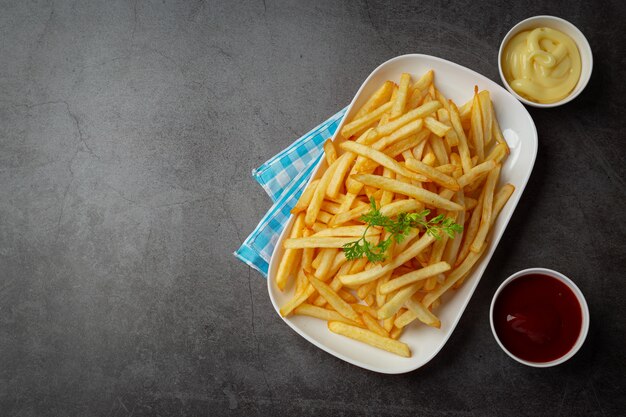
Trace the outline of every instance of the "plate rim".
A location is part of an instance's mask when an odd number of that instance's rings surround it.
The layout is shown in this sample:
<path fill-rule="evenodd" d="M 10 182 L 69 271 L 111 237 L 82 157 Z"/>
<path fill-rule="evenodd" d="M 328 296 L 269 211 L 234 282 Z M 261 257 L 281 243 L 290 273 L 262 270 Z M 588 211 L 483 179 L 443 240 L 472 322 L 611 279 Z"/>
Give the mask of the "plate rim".
<path fill-rule="evenodd" d="M 506 217 L 501 233 L 492 242 L 488 251 L 483 259 L 487 261 L 479 277 L 475 277 L 473 287 L 462 304 L 456 317 L 450 325 L 451 329 L 447 334 L 440 345 L 425 359 L 401 370 L 391 370 L 378 366 L 371 365 L 349 357 L 318 341 L 304 332 L 290 320 L 280 314 L 280 308 L 273 296 L 271 287 L 274 276 L 272 272 L 277 269 L 273 267 L 277 260 L 277 250 L 273 252 L 269 264 L 267 282 L 268 295 L 277 314 L 289 327 L 306 340 L 324 351 L 348 363 L 370 371 L 386 374 L 402 374 L 411 372 L 427 364 L 441 351 L 448 341 L 465 311 L 486 269 L 489 265 L 501 239 L 504 234 L 522 196 L 533 171 L 538 151 L 538 135 L 535 123 L 525 106 L 503 87 L 489 78 L 469 68 L 451 61 L 431 55 L 423 54 L 404 54 L 392 58 L 378 65 L 363 82 L 353 97 L 347 109 L 345 114 L 349 114 L 362 90 L 369 82 L 372 77 L 382 68 L 398 60 L 405 58 L 429 59 L 469 72 L 472 76 L 492 82 L 504 93 L 514 100 L 526 116 L 532 131 L 532 144 L 531 161 L 528 172 L 520 185 L 516 187 L 520 190 L 514 200 L 514 207 Z M 277 243 L 284 241 L 284 236 L 295 219 L 295 215 L 291 214 L 283 230 L 277 239 Z M 316 177 L 324 160 L 321 158 L 308 180 L 307 185 Z M 330 139 L 334 142 L 346 120 L 345 116 Z"/>

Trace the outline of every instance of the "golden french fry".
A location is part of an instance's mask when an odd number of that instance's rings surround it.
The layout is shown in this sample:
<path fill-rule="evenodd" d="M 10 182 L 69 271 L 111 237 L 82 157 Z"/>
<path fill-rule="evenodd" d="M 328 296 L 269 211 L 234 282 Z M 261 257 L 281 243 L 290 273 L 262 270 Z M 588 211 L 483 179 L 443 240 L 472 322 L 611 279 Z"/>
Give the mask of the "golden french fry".
<path fill-rule="evenodd" d="M 312 285 L 308 284 L 307 288 L 301 294 L 294 297 L 288 302 L 280 308 L 280 313 L 282 317 L 286 317 L 296 308 L 307 300 L 311 296 L 315 293 L 315 289 Z"/>
<path fill-rule="evenodd" d="M 293 274 L 295 266 L 299 263 L 299 258 L 303 252 L 296 249 L 289 249 L 287 248 L 281 259 L 276 275 L 276 283 L 279 289 L 283 292 L 290 278 Z M 290 237 L 295 238 L 299 238 L 303 235 L 304 221 L 304 216 L 302 212 L 297 217 L 291 230 Z"/>
<path fill-rule="evenodd" d="M 327 163 L 329 166 L 333 164 L 337 158 L 337 151 L 331 139 L 327 139 L 324 144 L 323 147 Z"/>
<path fill-rule="evenodd" d="M 429 86 L 433 83 L 434 76 L 434 72 L 433 70 L 429 70 L 412 85 L 411 89 L 416 90 L 416 89 L 421 90 L 428 90 Z"/>
<path fill-rule="evenodd" d="M 434 168 L 438 171 L 444 174 L 449 175 L 453 174 L 456 170 L 456 165 L 452 163 L 447 163 L 449 164 L 440 165 Z"/>
<path fill-rule="evenodd" d="M 352 309 L 351 305 L 342 299 L 330 286 L 314 277 L 314 276 L 305 271 L 305 274 L 311 284 L 317 291 L 338 313 L 347 318 L 356 322 L 360 321 L 359 315 Z"/>
<path fill-rule="evenodd" d="M 370 211 L 370 207 L 366 205 L 362 206 L 356 207 L 346 212 L 340 213 L 335 216 L 331 221 L 329 225 L 332 227 L 335 227 L 342 224 L 352 220 L 357 219 L 363 215 Z"/>
<path fill-rule="evenodd" d="M 332 177 L 329 181 L 326 193 L 329 197 L 336 197 L 339 193 L 345 177 L 356 157 L 356 155 L 349 153 L 344 153 L 338 160 L 336 166 L 334 175 Z"/>
<path fill-rule="evenodd" d="M 358 110 L 353 119 L 356 120 L 367 114 L 371 112 L 385 103 L 389 101 L 392 93 L 394 89 L 395 85 L 392 81 L 386 81 L 377 91 L 373 93 L 359 110 Z"/>
<path fill-rule="evenodd" d="M 489 91 L 485 90 L 478 93 L 478 99 L 480 106 L 482 121 L 483 130 L 484 146 L 486 148 L 490 146 L 493 138 L 492 135 L 492 126 L 493 122 L 492 105 Z"/>
<path fill-rule="evenodd" d="M 430 166 L 422 162 L 412 158 L 405 162 L 407 168 L 423 175 L 434 182 L 446 188 L 456 191 L 460 189 L 459 185 L 455 179 L 445 174 L 438 169 Z"/>
<path fill-rule="evenodd" d="M 373 308 L 367 305 L 361 304 L 351 304 L 352 307 L 357 313 L 361 314 L 365 313 L 371 315 L 369 316 L 376 317 L 377 315 L 377 311 Z"/>
<path fill-rule="evenodd" d="M 304 315 L 328 321 L 337 321 L 349 324 L 355 326 L 362 326 L 362 324 L 346 318 L 336 311 L 334 310 L 330 310 L 320 307 L 306 303 L 303 303 L 294 309 L 294 314 L 299 315 Z"/>
<path fill-rule="evenodd" d="M 323 211 L 327 212 L 331 214 L 338 214 L 341 206 L 340 204 L 330 201 L 325 200 L 324 202 L 323 200 L 321 207 L 321 211 Z"/>
<path fill-rule="evenodd" d="M 482 208 L 482 212 L 480 224 L 475 238 L 469 249 L 474 252 L 479 252 L 485 240 L 492 223 L 492 219 L 493 199 L 495 191 L 495 187 L 499 177 L 501 165 L 497 165 L 489 174 L 483 190 L 484 194 Z"/>
<path fill-rule="evenodd" d="M 397 180 L 386 178 L 381 176 L 366 174 L 358 174 L 354 176 L 354 178 L 365 185 L 373 186 L 382 189 L 409 196 L 428 205 L 454 211 L 463 209 L 463 207 L 457 204 L 443 198 L 436 194 L 415 186 L 407 184 Z"/>
<path fill-rule="evenodd" d="M 449 163 L 449 159 L 448 155 L 444 141 L 440 138 L 435 136 L 431 136 L 429 143 L 440 165 Z"/>
<path fill-rule="evenodd" d="M 342 248 L 346 244 L 355 240 L 354 237 L 327 237 L 311 236 L 306 238 L 289 238 L 284 241 L 283 246 L 286 249 L 318 248 Z"/>
<path fill-rule="evenodd" d="M 492 160 L 488 160 L 472 168 L 466 173 L 456 180 L 460 187 L 465 187 L 469 185 L 473 182 L 483 173 L 488 172 L 492 170 L 496 167 L 496 163 Z"/>
<path fill-rule="evenodd" d="M 411 353 L 409 348 L 406 344 L 390 338 L 378 335 L 372 331 L 349 325 L 341 322 L 331 321 L 328 325 L 329 330 L 333 332 L 370 345 L 377 348 L 396 354 L 403 357 L 411 357 Z"/>
<path fill-rule="evenodd" d="M 365 128 L 369 126 L 380 119 L 383 115 L 385 113 L 391 110 L 393 103 L 389 102 L 380 106 L 374 110 L 351 122 L 346 124 L 342 127 L 341 132 L 342 136 L 347 139 L 354 134 Z"/>
<path fill-rule="evenodd" d="M 366 313 L 362 313 L 361 316 L 363 322 L 368 329 L 373 332 L 381 336 L 385 337 L 389 337 L 389 333 L 381 326 L 377 320 L 373 318 L 370 314 Z"/>
<path fill-rule="evenodd" d="M 426 117 L 424 120 L 424 126 L 428 129 L 434 134 L 440 137 L 445 136 L 451 129 L 451 127 L 437 120 L 432 117 Z"/>
<path fill-rule="evenodd" d="M 478 162 L 482 162 L 484 159 L 484 136 L 481 109 L 479 98 L 477 93 L 475 93 L 474 100 L 472 105 L 471 122 L 471 138 L 472 136 L 475 151 L 478 157 Z"/>
<path fill-rule="evenodd" d="M 402 328 L 394 328 L 390 333 L 390 337 L 395 340 L 397 340 L 401 335 L 404 329 Z"/>
<path fill-rule="evenodd" d="M 450 99 L 450 118 L 452 126 L 456 133 L 458 140 L 458 149 L 461 160 L 464 173 L 469 173 L 472 167 L 471 158 L 466 135 L 465 135 L 458 110 L 455 104 Z"/>
<path fill-rule="evenodd" d="M 324 228 L 326 228 L 326 225 L 331 221 L 333 216 L 329 213 L 324 211 L 319 211 L 317 218 L 320 222 L 324 224 Z M 318 221 L 313 225 L 312 229 L 314 229 L 317 233 L 320 230 L 316 230 L 315 226 L 318 225 Z"/>
<path fill-rule="evenodd" d="M 380 290 L 381 294 L 388 294 L 403 287 L 414 283 L 418 281 L 426 279 L 448 271 L 451 268 L 449 264 L 445 262 L 439 262 L 413 271 L 392 279 L 385 284 L 381 285 Z"/>
<path fill-rule="evenodd" d="M 394 119 L 398 117 L 403 114 L 405 109 L 407 98 L 411 77 L 409 73 L 403 73 L 400 80 L 398 92 L 390 113 L 390 119 Z"/>
<path fill-rule="evenodd" d="M 389 191 L 384 191 L 380 201 L 380 205 L 381 207 L 389 204 L 393 201 L 394 195 L 394 193 Z M 395 173 L 391 170 L 390 169 L 385 167 L 383 170 L 383 176 L 387 178 L 395 178 Z"/>
<path fill-rule="evenodd" d="M 516 188 L 511 184 L 506 184 L 498 191 L 494 197 L 493 205 L 492 226 L 499 214 L 501 210 L 504 206 Z"/>
<path fill-rule="evenodd" d="M 493 103 L 491 103 L 491 107 L 493 116 L 492 129 L 492 134 L 496 141 L 500 144 L 504 144 L 507 156 L 510 152 L 508 145 L 503 135 L 496 117 L 495 112 L 493 108 Z"/>
<path fill-rule="evenodd" d="M 369 228 L 363 225 L 357 226 L 346 226 L 326 229 L 311 236 L 312 237 L 361 237 L 364 233 L 368 236 L 376 235 L 380 234 L 380 230 L 373 228 Z"/>
<path fill-rule="evenodd" d="M 320 260 L 317 267 L 315 271 L 315 276 L 319 279 L 326 281 L 329 276 L 335 260 L 337 252 L 336 249 L 330 248 L 325 248 L 320 251 Z"/>
<path fill-rule="evenodd" d="M 454 265 L 456 261 L 457 257 L 465 231 L 465 229 L 456 235 L 454 239 L 449 239 L 447 243 L 442 257 L 443 261 L 444 261 L 450 265 Z M 467 198 L 465 198 L 463 191 L 458 191 L 453 200 L 461 205 L 465 205 L 466 210 L 460 211 L 457 216 L 456 223 L 464 227 L 465 222 L 467 206 Z"/>
<path fill-rule="evenodd" d="M 408 299 L 405 305 L 409 311 L 416 315 L 416 318 L 425 324 L 432 327 L 439 328 L 441 327 L 441 322 L 429 309 L 424 307 L 421 302 L 417 301 L 413 299 Z"/>
<path fill-rule="evenodd" d="M 348 141 L 341 144 L 342 149 L 346 150 L 367 158 L 389 169 L 398 174 L 420 181 L 427 181 L 428 179 L 422 175 L 416 174 L 406 169 L 402 165 L 392 158 L 370 147 L 356 143 L 357 142 Z"/>
<path fill-rule="evenodd" d="M 320 180 L 316 179 L 310 183 L 300 197 L 298 201 L 294 207 L 291 211 L 292 214 L 296 214 L 307 209 L 315 192 L 315 190 Z"/>
<path fill-rule="evenodd" d="M 457 258 L 455 264 L 455 265 L 459 265 L 466 257 L 470 251 L 470 247 L 475 238 L 478 231 L 479 224 L 482 213 L 483 200 L 484 194 L 484 189 L 480 196 L 477 205 L 472 212 L 468 225 L 464 231 L 464 239 Z"/>
<path fill-rule="evenodd" d="M 420 281 L 404 287 L 397 291 L 383 306 L 378 309 L 378 319 L 386 319 L 391 317 L 403 306 L 406 301 L 422 287 L 424 283 Z"/>
<path fill-rule="evenodd" d="M 329 166 L 320 179 L 306 212 L 305 220 L 305 224 L 310 227 L 314 224 L 320 211 L 328 185 L 334 173 L 338 163 L 336 162 Z"/>
<path fill-rule="evenodd" d="M 338 270 L 331 267 L 330 271 L 326 274 L 329 276 L 334 276 L 334 277 L 330 284 L 331 289 L 339 294 L 341 298 L 350 303 L 340 292 L 342 288 L 342 284 L 338 278 L 338 276 L 349 272 L 355 262 L 353 261 L 342 262 Z M 320 307 L 326 305 L 326 301 L 320 294 L 315 300 L 313 304 Z M 333 267 L 340 263 L 342 255 L 344 260 L 346 255 L 340 252 L 333 261 Z M 304 279 L 308 281 L 305 275 Z"/>

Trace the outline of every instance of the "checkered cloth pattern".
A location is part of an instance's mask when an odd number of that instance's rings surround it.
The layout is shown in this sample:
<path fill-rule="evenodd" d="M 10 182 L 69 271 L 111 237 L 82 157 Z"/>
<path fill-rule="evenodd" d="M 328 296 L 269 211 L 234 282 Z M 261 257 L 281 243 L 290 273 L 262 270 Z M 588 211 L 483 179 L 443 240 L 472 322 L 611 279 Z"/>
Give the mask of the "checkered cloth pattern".
<path fill-rule="evenodd" d="M 334 134 L 348 108 L 344 108 L 324 122 L 300 138 L 256 169 L 252 169 L 252 176 L 266 191 L 274 203 L 253 231 L 234 254 L 239 259 L 251 267 L 257 270 L 267 277 L 270 261 L 275 245 L 289 218 L 291 210 L 295 205 L 323 154 L 323 142 Z"/>

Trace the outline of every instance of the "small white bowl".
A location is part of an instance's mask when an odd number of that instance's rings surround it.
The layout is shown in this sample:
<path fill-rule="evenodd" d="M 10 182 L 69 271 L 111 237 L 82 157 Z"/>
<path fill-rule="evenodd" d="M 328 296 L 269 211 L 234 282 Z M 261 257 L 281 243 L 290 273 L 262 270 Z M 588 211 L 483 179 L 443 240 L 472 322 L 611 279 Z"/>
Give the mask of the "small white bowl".
<path fill-rule="evenodd" d="M 559 106 L 569 102 L 579 95 L 585 88 L 591 76 L 593 65 L 593 58 L 591 48 L 586 38 L 580 30 L 571 23 L 563 19 L 552 16 L 542 15 L 528 18 L 515 25 L 505 36 L 500 46 L 498 56 L 498 64 L 500 76 L 503 84 L 510 93 L 523 103 L 530 106 L 541 108 L 550 108 Z M 511 88 L 504 75 L 502 67 L 502 60 L 503 50 L 511 38 L 520 32 L 539 27 L 548 27 L 559 31 L 569 36 L 577 45 L 581 58 L 581 74 L 578 83 L 569 95 L 563 99 L 557 102 L 547 104 L 539 103 L 529 100 L 521 96 Z"/>
<path fill-rule="evenodd" d="M 530 268 L 518 272 L 507 278 L 499 287 L 493 296 L 490 308 L 490 321 L 491 329 L 495 339 L 500 347 L 512 358 L 518 362 L 531 367 L 544 368 L 558 365 L 568 360 L 577 353 L 583 344 L 588 334 L 590 319 L 589 309 L 584 296 L 579 288 L 568 278 L 564 275 L 556 271 L 544 268 Z M 513 354 L 503 345 L 498 336 L 495 329 L 493 317 L 493 313 L 495 302 L 502 290 L 514 280 L 523 276 L 531 274 L 545 275 L 557 279 L 570 288 L 575 295 L 580 305 L 582 316 L 581 329 L 578 337 L 572 348 L 564 355 L 552 361 L 546 362 L 535 362 L 527 361 L 518 357 Z"/>

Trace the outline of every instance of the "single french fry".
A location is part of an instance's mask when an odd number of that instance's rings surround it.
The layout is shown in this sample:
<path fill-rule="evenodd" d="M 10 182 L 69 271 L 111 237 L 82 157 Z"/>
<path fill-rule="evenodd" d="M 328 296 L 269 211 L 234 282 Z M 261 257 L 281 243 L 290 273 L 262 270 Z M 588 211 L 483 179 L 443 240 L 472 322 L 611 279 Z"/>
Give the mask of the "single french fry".
<path fill-rule="evenodd" d="M 363 322 L 368 329 L 373 332 L 381 336 L 385 337 L 389 337 L 389 333 L 381 326 L 377 320 L 367 313 L 362 313 L 361 316 Z"/>
<path fill-rule="evenodd" d="M 406 344 L 390 338 L 379 335 L 371 331 L 336 321 L 331 321 L 328 324 L 328 329 L 334 333 L 342 335 L 378 348 L 398 355 L 404 357 L 411 357 L 411 353 L 409 348 Z"/>
<path fill-rule="evenodd" d="M 352 308 L 358 313 L 361 314 L 366 313 L 364 314 L 369 314 L 370 316 L 375 317 L 377 316 L 377 310 L 367 305 L 361 304 L 351 304 Z"/>
<path fill-rule="evenodd" d="M 346 318 L 336 311 L 334 310 L 330 310 L 320 307 L 306 303 L 302 303 L 294 310 L 294 314 L 299 315 L 304 315 L 328 321 L 337 321 L 356 326 L 363 326 L 363 324 Z"/>
<path fill-rule="evenodd" d="M 320 251 L 320 254 L 318 266 L 315 271 L 315 276 L 319 279 L 326 281 L 329 276 L 335 260 L 337 252 L 334 248 L 325 248 Z"/>
<path fill-rule="evenodd" d="M 338 292 L 337 293 L 342 299 L 350 304 L 358 302 L 358 299 L 348 291 L 344 289 L 340 289 L 336 291 Z M 339 279 L 336 281 L 340 283 Z"/>
<path fill-rule="evenodd" d="M 357 295 L 360 299 L 364 300 L 371 292 L 375 290 L 376 286 L 376 281 L 372 281 L 370 282 L 365 283 L 359 287 L 357 291 Z"/>
<path fill-rule="evenodd" d="M 367 236 L 377 235 L 380 234 L 380 230 L 373 228 L 369 228 L 364 225 L 360 225 L 356 226 L 346 226 L 333 228 L 329 228 L 317 233 L 313 234 L 312 237 L 360 237 L 364 234 Z"/>
<path fill-rule="evenodd" d="M 385 103 L 389 101 L 395 85 L 392 81 L 386 81 L 379 89 L 374 92 L 357 112 L 353 119 L 356 120 L 367 114 L 371 112 Z"/>
<path fill-rule="evenodd" d="M 323 228 L 324 228 L 328 227 L 326 225 L 331 221 L 333 216 L 329 213 L 324 211 L 319 211 L 317 216 L 317 220 L 325 225 L 324 226 Z M 318 223 L 317 221 L 311 228 L 316 232 L 320 232 L 319 231 L 315 226 L 319 224 Z"/>
<path fill-rule="evenodd" d="M 311 236 L 306 238 L 289 238 L 284 241 L 283 246 L 286 249 L 318 248 L 342 248 L 346 244 L 354 241 L 354 237 L 337 237 Z"/>
<path fill-rule="evenodd" d="M 307 209 L 314 194 L 317 186 L 320 181 L 318 178 L 310 183 L 300 197 L 298 201 L 294 207 L 291 211 L 292 214 L 296 214 Z"/>
<path fill-rule="evenodd" d="M 344 125 L 341 131 L 342 136 L 347 139 L 354 134 L 367 127 L 377 121 L 382 117 L 384 113 L 389 112 L 393 104 L 392 102 L 387 102 L 374 110 L 351 122 Z"/>
<path fill-rule="evenodd" d="M 417 107 L 422 104 L 424 99 L 427 95 L 428 94 L 428 90 L 426 89 L 422 90 L 418 89 L 414 89 L 411 93 L 410 97 L 408 100 L 406 108 L 409 109 L 413 109 Z"/>
<path fill-rule="evenodd" d="M 511 184 L 506 184 L 495 194 L 493 204 L 492 223 L 492 227 L 495 222 L 500 212 L 516 188 Z"/>
<path fill-rule="evenodd" d="M 470 250 L 474 252 L 479 252 L 485 240 L 492 223 L 492 219 L 493 199 L 495 191 L 495 187 L 499 177 L 501 165 L 497 165 L 497 167 L 490 172 L 488 176 L 483 190 L 484 194 L 482 208 L 482 212 L 480 224 L 475 238 L 470 247 Z"/>
<path fill-rule="evenodd" d="M 480 222 L 480 218 L 482 214 L 482 210 L 484 193 L 484 188 L 479 198 L 477 205 L 472 212 L 468 225 L 464 231 L 464 239 L 455 262 L 455 266 L 460 264 L 467 256 L 470 251 L 470 247 L 476 236 Z"/>
<path fill-rule="evenodd" d="M 337 166 L 337 162 L 336 162 L 329 166 L 320 179 L 306 212 L 305 223 L 309 227 L 313 225 L 319 213 L 329 183 L 334 174 L 335 170 Z"/>
<path fill-rule="evenodd" d="M 508 145 L 503 135 L 496 117 L 495 112 L 493 108 L 493 102 L 491 105 L 493 116 L 492 130 L 492 134 L 496 141 L 500 144 L 504 144 L 507 156 L 510 152 Z"/>
<path fill-rule="evenodd" d="M 370 207 L 368 205 L 356 207 L 346 212 L 340 213 L 335 216 L 331 221 L 329 225 L 332 227 L 335 227 L 352 220 L 357 219 L 363 215 L 370 211 Z"/>
<path fill-rule="evenodd" d="M 449 239 L 447 243 L 443 253 L 442 260 L 450 265 L 454 265 L 456 261 L 458 253 L 462 243 L 465 230 L 463 230 L 456 235 L 454 239 Z M 463 191 L 460 191 L 455 194 L 454 201 L 466 207 L 466 210 L 460 211 L 457 216 L 456 223 L 462 226 L 465 224 L 466 213 L 467 207 L 467 199 L 464 195 Z"/>
<path fill-rule="evenodd" d="M 385 284 L 381 285 L 380 290 L 381 294 L 388 294 L 403 287 L 414 283 L 418 281 L 426 279 L 448 271 L 451 268 L 449 264 L 445 262 L 438 262 L 436 263 L 400 276 L 389 281 Z"/>
<path fill-rule="evenodd" d="M 380 201 L 380 205 L 381 207 L 389 204 L 393 201 L 394 195 L 394 193 L 389 191 L 384 191 Z M 386 167 L 383 170 L 383 176 L 387 178 L 395 178 L 395 173 L 390 169 Z"/>
<path fill-rule="evenodd" d="M 484 159 L 484 136 L 482 119 L 480 102 L 477 93 L 475 93 L 474 100 L 472 105 L 471 122 L 471 136 L 473 140 L 474 148 L 480 164 Z"/>
<path fill-rule="evenodd" d="M 400 80 L 398 92 L 390 113 L 390 120 L 401 116 L 404 112 L 406 104 L 407 98 L 411 77 L 409 73 L 403 73 Z"/>
<path fill-rule="evenodd" d="M 296 249 L 286 249 L 280 262 L 276 275 L 276 283 L 279 289 L 282 291 L 286 288 L 290 278 L 293 274 L 295 266 L 299 263 L 299 258 L 303 252 Z M 304 221 L 304 214 L 300 213 L 296 218 L 290 234 L 290 238 L 299 238 L 303 235 Z"/>
<path fill-rule="evenodd" d="M 484 90 L 478 93 L 478 99 L 480 106 L 482 120 L 484 147 L 487 148 L 491 145 L 493 137 L 492 136 L 492 126 L 493 122 L 492 105 L 489 91 Z"/>
<path fill-rule="evenodd" d="M 411 88 L 413 90 L 428 90 L 429 86 L 433 83 L 434 76 L 434 72 L 433 70 L 429 70 L 412 85 Z"/>
<path fill-rule="evenodd" d="M 360 317 L 352 308 L 350 304 L 345 301 L 327 284 L 321 281 L 305 271 L 305 274 L 311 284 L 321 296 L 325 298 L 329 305 L 331 305 L 338 313 L 347 318 L 356 322 L 360 322 Z"/>
<path fill-rule="evenodd" d="M 456 165 L 452 163 L 447 163 L 449 164 L 440 165 L 434 168 L 438 171 L 444 174 L 448 175 L 452 175 L 456 170 Z"/>
<path fill-rule="evenodd" d="M 389 169 L 398 174 L 420 181 L 425 181 L 429 180 L 425 176 L 417 174 L 408 170 L 395 160 L 385 154 L 374 149 L 373 148 L 350 141 L 347 141 L 341 144 L 341 148 L 367 158 Z"/>
<path fill-rule="evenodd" d="M 429 142 L 434 153 L 439 163 L 438 165 L 448 164 L 449 162 L 448 152 L 447 152 L 445 143 L 440 137 L 432 136 Z"/>
<path fill-rule="evenodd" d="M 422 162 L 412 158 L 406 161 L 406 167 L 411 170 L 423 175 L 427 178 L 440 185 L 446 188 L 456 191 L 460 189 L 460 187 L 456 180 L 448 175 L 445 174 L 438 169 L 430 166 Z"/>
<path fill-rule="evenodd" d="M 338 276 L 348 273 L 352 268 L 355 262 L 353 261 L 348 261 L 342 263 L 338 270 L 335 272 L 334 268 L 331 268 L 327 275 L 330 276 L 334 276 L 330 284 L 331 289 L 339 294 L 341 298 L 350 303 L 354 301 L 348 301 L 345 297 L 341 295 L 340 291 L 342 288 L 342 284 L 338 278 Z M 324 306 L 326 304 L 326 300 L 320 295 L 314 300 L 313 304 L 320 307 Z M 345 260 L 345 256 L 340 252 L 333 261 L 334 266 L 339 263 L 334 261 L 341 261 L 341 254 Z M 305 275 L 304 279 L 308 282 Z"/>
<path fill-rule="evenodd" d="M 338 160 L 336 165 L 335 172 L 331 179 L 329 181 L 326 193 L 329 197 L 336 197 L 339 193 L 345 177 L 356 157 L 356 155 L 349 153 L 344 153 Z"/>
<path fill-rule="evenodd" d="M 327 139 L 324 143 L 323 147 L 325 156 L 328 166 L 332 165 L 335 161 L 337 158 L 337 151 L 331 139 Z"/>
<path fill-rule="evenodd" d="M 460 187 L 465 187 L 469 185 L 473 182 L 483 173 L 488 172 L 492 170 L 496 167 L 496 163 L 492 160 L 488 160 L 472 168 L 466 173 L 456 180 Z"/>
<path fill-rule="evenodd" d="M 308 284 L 307 288 L 301 294 L 294 297 L 283 306 L 281 307 L 279 311 L 282 317 L 286 317 L 296 308 L 307 300 L 311 296 L 315 293 L 315 289 L 312 285 Z"/>
<path fill-rule="evenodd" d="M 471 158 L 466 135 L 465 135 L 458 110 L 453 101 L 449 101 L 450 105 L 450 118 L 452 126 L 456 133 L 458 140 L 458 149 L 461 160 L 464 173 L 468 173 L 472 167 Z"/>
<path fill-rule="evenodd" d="M 333 201 L 324 200 L 322 203 L 321 207 L 321 211 L 323 211 L 327 212 L 331 214 L 338 214 L 341 206 L 339 203 L 331 202 Z"/>
<path fill-rule="evenodd" d="M 379 307 L 385 304 L 387 297 L 387 295 L 380 292 L 380 290 L 381 286 L 388 282 L 391 277 L 392 273 L 393 272 L 390 272 L 385 275 L 379 279 L 375 281 L 376 283 L 376 305 Z"/>
<path fill-rule="evenodd" d="M 423 281 L 420 281 L 404 287 L 397 291 L 383 306 L 378 309 L 378 319 L 386 319 L 391 317 L 403 306 L 406 301 L 422 287 L 424 283 Z"/>
<path fill-rule="evenodd" d="M 441 327 L 441 323 L 438 317 L 435 316 L 429 309 L 424 307 L 421 302 L 417 301 L 413 299 L 409 299 L 405 304 L 405 307 L 416 315 L 416 318 L 425 324 L 432 327 L 439 328 Z"/>
<path fill-rule="evenodd" d="M 354 178 L 365 185 L 373 186 L 382 189 L 409 196 L 428 205 L 448 210 L 454 211 L 463 209 L 463 207 L 457 204 L 443 198 L 436 194 L 415 186 L 404 183 L 400 181 L 379 176 L 367 174 L 358 174 L 354 176 Z"/>
<path fill-rule="evenodd" d="M 390 337 L 395 340 L 397 340 L 401 335 L 404 329 L 402 328 L 394 328 L 390 333 Z"/>
<path fill-rule="evenodd" d="M 432 117 L 426 117 L 424 120 L 424 126 L 428 129 L 434 134 L 440 137 L 444 137 L 451 129 L 451 127 L 439 121 Z"/>

